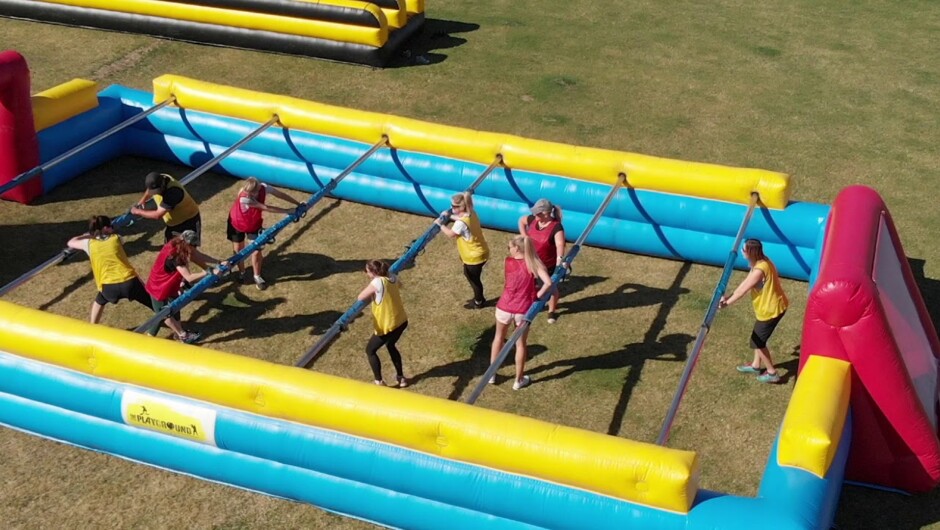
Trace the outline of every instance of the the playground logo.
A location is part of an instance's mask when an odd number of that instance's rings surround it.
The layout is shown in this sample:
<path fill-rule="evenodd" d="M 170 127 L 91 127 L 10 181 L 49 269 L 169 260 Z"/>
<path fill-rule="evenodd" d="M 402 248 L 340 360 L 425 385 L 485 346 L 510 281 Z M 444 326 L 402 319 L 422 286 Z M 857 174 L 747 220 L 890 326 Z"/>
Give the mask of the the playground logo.
<path fill-rule="evenodd" d="M 216 445 L 214 435 L 216 415 L 215 411 L 210 409 L 156 395 L 135 391 L 125 391 L 122 397 L 122 415 L 126 424 L 211 445 Z"/>

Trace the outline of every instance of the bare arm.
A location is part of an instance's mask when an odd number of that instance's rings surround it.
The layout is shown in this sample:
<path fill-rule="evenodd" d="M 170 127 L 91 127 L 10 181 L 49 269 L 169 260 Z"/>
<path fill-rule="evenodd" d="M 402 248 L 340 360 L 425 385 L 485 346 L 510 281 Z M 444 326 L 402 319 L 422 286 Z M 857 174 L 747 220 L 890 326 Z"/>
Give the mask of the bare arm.
<path fill-rule="evenodd" d="M 527 235 L 527 216 L 521 216 L 518 221 L 518 227 L 520 235 L 525 236 Z"/>
<path fill-rule="evenodd" d="M 186 266 L 178 265 L 176 268 L 177 272 L 179 272 L 186 281 L 190 283 L 196 283 L 207 275 L 206 271 L 202 271 L 195 273 L 191 272 Z"/>
<path fill-rule="evenodd" d="M 209 263 L 219 264 L 223 264 L 223 261 L 208 255 L 196 248 L 193 248 L 190 258 L 192 261 L 204 269 L 209 269 Z"/>
<path fill-rule="evenodd" d="M 89 233 L 87 233 L 71 238 L 67 243 L 67 247 L 76 250 L 85 250 L 85 242 L 92 237 Z"/>
<path fill-rule="evenodd" d="M 564 230 L 563 228 L 557 231 L 554 237 L 554 241 L 556 249 L 556 265 L 562 265 L 563 263 L 562 259 L 565 253 L 566 242 Z"/>
<path fill-rule="evenodd" d="M 540 299 L 552 286 L 552 281 L 545 268 L 540 266 L 537 273 L 539 277 L 543 283 L 542 287 L 538 290 L 537 297 Z"/>
<path fill-rule="evenodd" d="M 441 232 L 450 238 L 455 238 L 459 235 L 454 231 L 448 227 L 441 220 L 441 216 L 447 219 L 451 219 L 450 210 L 444 210 L 436 220 L 435 218 L 435 222 L 440 228 Z"/>
<path fill-rule="evenodd" d="M 279 190 L 272 186 L 267 186 L 267 191 L 276 197 L 293 204 L 300 207 L 301 203 L 289 195 Z"/>
<path fill-rule="evenodd" d="M 764 277 L 764 274 L 762 270 L 755 268 L 749 272 L 747 276 L 735 290 L 731 296 L 722 296 L 718 307 L 726 307 L 734 303 L 747 294 L 750 290 L 758 285 Z"/>
<path fill-rule="evenodd" d="M 167 213 L 168 209 L 159 206 L 154 210 L 148 210 L 135 206 L 131 208 L 130 212 L 134 215 L 148 219 L 156 220 L 160 219 Z"/>
<path fill-rule="evenodd" d="M 357 298 L 360 301 L 368 301 L 372 300 L 376 292 L 376 288 L 370 281 L 368 285 L 361 291 Z"/>
<path fill-rule="evenodd" d="M 262 203 L 252 198 L 247 198 L 247 207 L 258 209 L 264 211 L 275 213 L 290 213 L 291 210 L 284 208 L 272 206 Z"/>

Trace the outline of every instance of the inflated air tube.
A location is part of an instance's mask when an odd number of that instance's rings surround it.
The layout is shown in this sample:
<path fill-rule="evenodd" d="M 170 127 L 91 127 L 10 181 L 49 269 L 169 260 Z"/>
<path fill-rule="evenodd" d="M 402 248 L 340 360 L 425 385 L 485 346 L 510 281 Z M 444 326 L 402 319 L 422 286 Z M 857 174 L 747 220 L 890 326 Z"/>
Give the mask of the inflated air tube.
<path fill-rule="evenodd" d="M 629 188 L 619 192 L 585 242 L 590 245 L 636 253 L 722 266 L 725 262 L 737 228 L 747 209 L 745 205 Z M 489 165 L 421 152 L 382 149 L 348 177 L 331 194 L 338 198 L 432 217 L 449 205 L 450 196 L 467 187 Z M 240 177 L 255 176 L 270 184 L 313 193 L 359 157 L 370 145 L 355 141 L 297 130 L 276 128 L 267 131 L 221 162 L 216 170 Z M 538 198 L 546 198 L 564 208 L 566 231 L 572 239 L 583 230 L 610 189 L 607 184 L 515 169 L 498 168 L 477 188 L 475 204 L 486 226 L 514 233 L 518 220 Z M 256 129 L 257 123 L 189 110 L 166 108 L 121 133 L 123 154 L 197 167 Z M 793 202 L 784 210 L 759 209 L 748 227 L 747 236 L 760 238 L 782 274 L 789 278 L 807 279 L 816 260 L 817 239 L 829 208 L 821 204 Z M 71 145 L 87 137 L 86 131 L 98 130 L 98 122 L 117 105 L 124 111 L 114 122 L 126 120 L 153 105 L 150 93 L 115 85 L 100 93 L 101 107 L 42 133 L 43 151 L 53 155 L 52 145 Z M 72 168 L 69 160 L 56 168 L 78 175 L 85 166 Z M 740 257 L 735 266 L 745 270 L 748 264 Z"/>
<path fill-rule="evenodd" d="M 393 148 L 440 155 L 488 165 L 499 153 L 509 168 L 557 175 L 612 185 L 621 173 L 627 174 L 629 187 L 748 204 L 752 192 L 758 192 L 765 207 L 781 209 L 787 206 L 789 195 L 788 175 L 764 170 L 733 168 L 709 164 L 671 160 L 648 156 L 527 139 L 509 135 L 476 131 L 392 116 L 331 106 L 288 97 L 223 86 L 172 75 L 164 75 L 154 80 L 154 98 L 161 101 L 173 95 L 181 107 L 264 123 L 276 113 L 284 127 L 335 136 L 374 145 L 385 133 Z"/>
<path fill-rule="evenodd" d="M 76 79 L 44 91 L 31 97 L 31 101 L 36 132 L 39 132 L 96 107 L 98 103 L 98 86 L 96 82 L 80 79 Z"/>
<path fill-rule="evenodd" d="M 162 0 L 167 2 L 227 9 L 253 13 L 285 16 L 295 18 L 326 21 L 374 27 L 380 27 L 391 22 L 375 4 L 348 0 L 333 0 L 317 2 L 299 2 L 295 0 Z M 404 11 L 402 11 L 402 21 L 396 21 L 396 28 L 404 25 Z"/>
<path fill-rule="evenodd" d="M 663 510 L 682 513 L 689 511 L 698 489 L 698 462 L 696 454 L 548 423 L 412 393 L 398 393 L 389 401 L 388 389 L 296 368 L 146 337 L 128 331 L 102 327 L 0 301 L 0 350 L 95 376 L 262 415 L 319 427 L 402 447 L 432 455 L 559 483 Z"/>
<path fill-rule="evenodd" d="M 415 13 L 403 28 L 390 33 L 387 23 L 377 27 L 308 20 L 190 5 L 168 9 L 166 3 L 158 0 L 128 0 L 119 4 L 105 1 L 78 0 L 67 2 L 36 0 L 0 0 L 0 16 L 150 35 L 193 42 L 308 56 L 372 66 L 384 66 L 406 40 L 424 24 L 424 13 Z M 386 21 L 382 11 L 375 11 Z M 132 7 L 147 7 L 134 11 Z"/>

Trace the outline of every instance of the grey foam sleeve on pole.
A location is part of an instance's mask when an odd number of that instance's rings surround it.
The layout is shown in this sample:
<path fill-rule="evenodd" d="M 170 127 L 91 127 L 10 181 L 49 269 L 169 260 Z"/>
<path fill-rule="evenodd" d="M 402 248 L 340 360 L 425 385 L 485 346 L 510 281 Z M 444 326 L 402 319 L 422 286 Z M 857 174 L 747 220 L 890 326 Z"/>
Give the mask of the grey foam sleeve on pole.
<path fill-rule="evenodd" d="M 146 118 L 176 101 L 175 95 L 143 112 L 116 125 L 92 138 L 46 162 L 15 177 L 6 183 L 0 186 L 0 195 L 5 193 L 29 181 L 55 166 L 97 143 Z"/>
<path fill-rule="evenodd" d="M 671 403 L 656 441 L 657 445 L 666 445 L 671 429 L 692 373 L 703 348 L 706 337 L 717 312 L 718 304 L 726 289 L 732 272 L 735 259 L 746 229 L 751 219 L 759 201 L 759 196 L 755 191 L 751 196 L 749 205 L 738 231 L 723 268 L 709 305 L 690 354 L 687 360 L 676 392 Z"/>
<path fill-rule="evenodd" d="M 357 300 L 350 308 L 339 317 L 307 352 L 296 362 L 294 366 L 306 368 L 328 348 L 332 343 L 358 316 L 364 310 L 367 303 Z M 405 253 L 390 266 L 390 272 L 397 274 L 409 265 L 435 236 L 440 232 L 440 228 L 435 221 L 411 246 Z M 502 155 L 497 154 L 493 161 L 475 180 L 465 191 L 472 193 L 488 177 L 491 172 L 501 165 L 503 160 Z M 442 219 L 441 215 L 436 219 Z"/>
<path fill-rule="evenodd" d="M 474 389 L 467 400 L 467 404 L 474 404 L 486 388 L 490 379 L 494 376 L 516 344 L 530 327 L 532 322 L 545 305 L 551 296 L 551 289 L 549 289 L 537 300 L 531 305 L 522 322 L 514 331 L 498 354 L 497 359 L 491 363 L 481 380 Z M 562 260 L 564 267 L 558 267 L 552 277 L 553 285 L 557 283 L 563 276 L 574 259 L 579 253 L 582 245 L 622 186 L 626 183 L 626 175 L 621 173 L 618 177 L 616 182 L 585 228 Z"/>

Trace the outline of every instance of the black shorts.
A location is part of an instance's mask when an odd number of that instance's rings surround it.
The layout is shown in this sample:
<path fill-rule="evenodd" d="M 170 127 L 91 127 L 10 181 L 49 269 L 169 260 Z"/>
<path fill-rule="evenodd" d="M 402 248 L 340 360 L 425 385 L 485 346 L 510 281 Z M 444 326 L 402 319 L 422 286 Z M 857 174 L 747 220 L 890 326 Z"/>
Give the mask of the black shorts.
<path fill-rule="evenodd" d="M 255 232 L 240 232 L 234 227 L 230 215 L 227 221 L 227 239 L 234 243 L 240 243 L 246 240 L 246 236 L 249 241 L 254 241 L 259 235 L 262 229 Z"/>
<path fill-rule="evenodd" d="M 768 341 L 778 324 L 785 314 L 785 312 L 770 320 L 764 321 L 756 321 L 751 335 L 750 344 L 752 348 L 759 349 L 765 348 Z"/>
<path fill-rule="evenodd" d="M 95 302 L 100 305 L 115 304 L 122 299 L 133 300 L 150 308 L 151 306 L 151 299 L 140 279 L 136 277 L 129 280 L 115 284 L 104 284 L 101 290 L 96 297 Z"/>
<path fill-rule="evenodd" d="M 167 226 L 165 230 L 165 242 L 168 242 L 176 236 L 187 230 L 193 230 L 197 236 L 196 244 L 194 246 L 200 246 L 201 242 L 201 218 L 200 214 L 198 214 L 190 219 L 172 227 Z"/>

